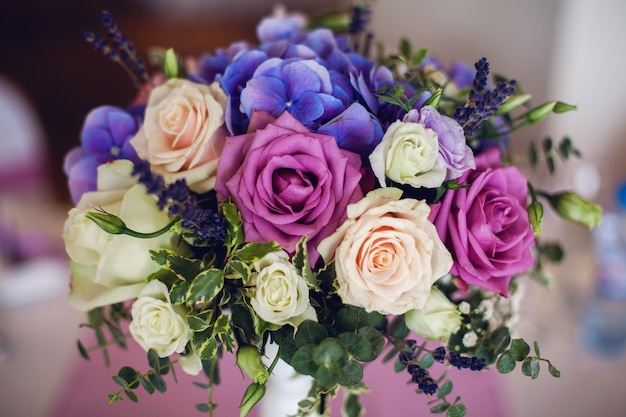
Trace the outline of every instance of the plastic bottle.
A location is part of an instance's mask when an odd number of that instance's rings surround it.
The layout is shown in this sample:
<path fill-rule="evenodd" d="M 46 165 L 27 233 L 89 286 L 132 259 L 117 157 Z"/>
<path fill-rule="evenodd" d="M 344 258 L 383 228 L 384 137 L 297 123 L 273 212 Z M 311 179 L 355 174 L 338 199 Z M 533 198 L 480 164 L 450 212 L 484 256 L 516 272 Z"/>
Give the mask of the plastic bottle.
<path fill-rule="evenodd" d="M 626 351 L 626 182 L 618 187 L 616 198 L 617 202 L 617 210 L 603 213 L 603 220 L 593 233 L 594 247 L 596 263 L 596 275 L 594 285 L 594 292 L 589 296 L 582 321 L 582 339 L 583 345 L 595 354 L 610 357 L 614 357 Z"/>

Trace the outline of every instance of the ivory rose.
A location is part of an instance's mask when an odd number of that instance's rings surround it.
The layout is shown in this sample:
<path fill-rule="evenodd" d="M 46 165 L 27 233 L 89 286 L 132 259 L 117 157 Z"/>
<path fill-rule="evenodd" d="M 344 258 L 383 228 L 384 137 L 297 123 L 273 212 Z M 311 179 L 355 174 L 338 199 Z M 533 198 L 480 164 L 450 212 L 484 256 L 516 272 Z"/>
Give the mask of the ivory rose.
<path fill-rule="evenodd" d="M 433 287 L 429 295 L 423 308 L 419 310 L 411 310 L 404 314 L 406 325 L 409 329 L 427 339 L 432 340 L 440 340 L 445 343 L 454 332 L 458 331 L 461 325 L 461 315 L 459 309 L 437 288 Z"/>
<path fill-rule="evenodd" d="M 182 353 L 193 334 L 186 321 L 186 310 L 180 305 L 171 305 L 167 286 L 159 280 L 152 280 L 145 286 L 131 307 L 132 320 L 129 326 L 129 330 L 134 339 L 147 351 L 153 349 L 161 357 L 167 357 L 175 353 Z"/>
<path fill-rule="evenodd" d="M 146 277 L 160 268 L 150 257 L 150 249 L 173 248 L 171 241 L 172 233 L 168 232 L 158 237 L 149 239 L 140 239 L 124 235 L 114 235 L 106 232 L 86 217 L 87 213 L 97 208 L 120 217 L 129 228 L 141 232 L 152 232 L 165 226 L 169 220 L 166 214 L 158 209 L 155 199 L 146 193 L 145 188 L 131 177 L 132 163 L 126 160 L 119 160 L 112 163 L 103 165 L 98 168 L 98 191 L 84 193 L 76 207 L 70 210 L 64 226 L 63 237 L 70 260 L 71 282 L 70 304 L 75 308 L 83 311 L 135 298 L 144 287 Z"/>
<path fill-rule="evenodd" d="M 449 271 L 452 264 L 451 256 L 439 238 L 433 224 L 428 221 L 430 209 L 425 201 L 412 199 L 400 199 L 402 191 L 396 188 L 385 188 L 371 191 L 358 203 L 349 205 L 347 210 L 348 218 L 337 231 L 322 242 L 317 249 L 327 263 L 335 259 L 337 291 L 344 303 L 365 308 L 367 312 L 375 311 L 385 314 L 402 314 L 410 310 L 423 308 L 430 293 L 432 284 Z"/>
<path fill-rule="evenodd" d="M 295 329 L 303 321 L 308 319 L 317 321 L 315 309 L 310 305 L 308 287 L 303 277 L 298 274 L 294 265 L 290 263 L 286 251 L 269 253 L 253 264 L 256 271 L 256 287 L 251 303 L 254 310 L 259 317 L 269 323 L 280 325 L 291 324 Z"/>
<path fill-rule="evenodd" d="M 171 79 L 166 83 L 157 87 L 150 94 L 145 113 L 143 125 L 131 142 L 140 157 L 150 163 L 153 172 L 164 177 L 168 183 L 184 178 L 192 191 L 201 193 L 214 189 L 217 164 L 227 133 L 224 123 L 224 114 L 227 97 L 217 82 L 207 85 L 181 79 Z"/>

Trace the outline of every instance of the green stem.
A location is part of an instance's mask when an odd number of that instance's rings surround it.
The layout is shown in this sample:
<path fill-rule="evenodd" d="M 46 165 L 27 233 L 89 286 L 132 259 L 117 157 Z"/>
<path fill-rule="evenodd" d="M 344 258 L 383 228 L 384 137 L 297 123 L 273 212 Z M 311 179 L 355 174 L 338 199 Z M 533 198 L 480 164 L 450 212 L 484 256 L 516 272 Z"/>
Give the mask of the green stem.
<path fill-rule="evenodd" d="M 167 225 L 160 229 L 154 232 L 148 233 L 143 233 L 135 231 L 131 229 L 126 228 L 123 232 L 128 235 L 132 237 L 148 239 L 153 238 L 160 236 L 165 233 L 176 223 L 181 220 L 181 216 L 177 216 L 171 220 Z"/>

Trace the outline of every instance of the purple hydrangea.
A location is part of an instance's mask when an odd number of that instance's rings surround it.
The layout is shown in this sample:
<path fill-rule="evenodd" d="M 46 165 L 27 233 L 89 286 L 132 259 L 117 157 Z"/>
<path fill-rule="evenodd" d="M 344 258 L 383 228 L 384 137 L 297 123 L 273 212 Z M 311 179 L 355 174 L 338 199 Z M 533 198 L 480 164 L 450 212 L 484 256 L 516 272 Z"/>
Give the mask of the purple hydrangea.
<path fill-rule="evenodd" d="M 139 118 L 132 113 L 121 108 L 110 106 L 101 106 L 92 110 L 85 119 L 81 133 L 81 146 L 76 148 L 69 152 L 64 161 L 64 170 L 68 177 L 70 194 L 73 202 L 77 203 L 83 193 L 97 190 L 97 167 L 112 160 L 127 159 L 135 162 L 139 160 L 135 150 L 130 144 L 130 140 L 137 132 L 141 123 Z"/>

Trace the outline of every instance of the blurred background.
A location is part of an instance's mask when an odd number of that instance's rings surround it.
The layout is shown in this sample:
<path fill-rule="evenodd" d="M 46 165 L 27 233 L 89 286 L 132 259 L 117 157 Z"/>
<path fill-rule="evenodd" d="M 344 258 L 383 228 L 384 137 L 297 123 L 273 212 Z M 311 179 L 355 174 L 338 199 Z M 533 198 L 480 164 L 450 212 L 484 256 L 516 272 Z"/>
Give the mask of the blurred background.
<path fill-rule="evenodd" d="M 70 309 L 65 300 L 68 288 L 68 274 L 61 233 L 67 210 L 71 207 L 62 168 L 64 154 L 79 143 L 79 133 L 85 114 L 94 107 L 106 104 L 123 106 L 137 94 L 129 78 L 117 65 L 106 60 L 83 41 L 81 30 L 100 31 L 99 11 L 109 10 L 140 52 L 152 46 L 173 47 L 179 54 L 196 55 L 241 40 L 255 41 L 255 25 L 261 17 L 272 13 L 274 0 L 24 0 L 6 0 L 0 6 L 0 250 L 0 415 L 7 417 L 45 417 L 83 415 L 93 408 L 90 398 L 105 398 L 111 388 L 84 387 L 84 381 L 109 380 L 112 369 L 86 368 L 74 347 L 83 315 Z M 622 0 L 500 0 L 442 0 L 435 2 L 400 0 L 375 0 L 372 27 L 377 40 L 393 51 L 401 37 L 408 37 L 415 47 L 425 47 L 446 65 L 458 59 L 470 63 L 487 56 L 493 72 L 520 80 L 522 88 L 533 95 L 534 105 L 553 98 L 578 106 L 578 111 L 553 117 L 513 138 L 513 149 L 524 155 L 529 142 L 550 135 L 557 141 L 569 134 L 585 159 L 557 165 L 557 174 L 550 176 L 545 168 L 521 167 L 537 187 L 551 191 L 572 188 L 614 212 L 620 209 L 614 194 L 626 177 L 626 122 L 622 114 L 626 104 L 626 53 L 626 3 Z M 626 302 L 601 300 L 594 295 L 597 273 L 593 234 L 584 228 L 558 222 L 547 212 L 546 237 L 561 239 L 566 250 L 566 262 L 551 269 L 554 282 L 551 291 L 530 284 L 523 304 L 524 316 L 517 333 L 529 340 L 539 340 L 542 351 L 563 372 L 558 381 L 545 372 L 534 382 L 518 372 L 484 384 L 485 390 L 469 391 L 479 399 L 499 396 L 505 404 L 472 411 L 467 416 L 626 416 L 626 399 L 622 393 L 626 377 L 626 358 L 621 349 L 626 341 Z M 288 10 L 317 14 L 350 6 L 351 1 L 323 0 L 283 0 Z M 147 407 L 122 409 L 138 416 L 152 405 L 165 416 L 160 400 L 149 398 Z M 609 319 L 617 321 L 608 336 L 599 330 Z M 105 415 L 119 415 L 121 408 L 112 408 Z M 617 257 L 626 262 L 623 250 Z"/>

